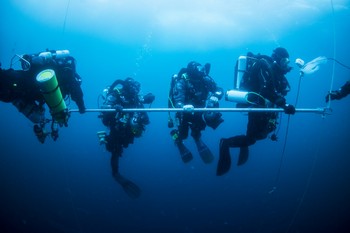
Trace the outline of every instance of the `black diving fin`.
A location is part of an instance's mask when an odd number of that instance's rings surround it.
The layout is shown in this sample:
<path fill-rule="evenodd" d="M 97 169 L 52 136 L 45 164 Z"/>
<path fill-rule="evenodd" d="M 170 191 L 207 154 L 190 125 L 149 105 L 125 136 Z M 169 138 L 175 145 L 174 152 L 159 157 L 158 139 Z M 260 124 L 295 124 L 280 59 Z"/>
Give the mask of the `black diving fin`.
<path fill-rule="evenodd" d="M 237 164 L 239 166 L 245 164 L 247 162 L 249 154 L 249 150 L 247 146 L 245 147 L 240 147 L 240 151 Z"/>
<path fill-rule="evenodd" d="M 225 147 L 223 141 L 226 139 L 222 139 L 221 138 L 220 143 L 219 159 L 218 163 L 216 175 L 218 176 L 222 176 L 223 175 L 229 171 L 231 166 L 231 158 L 230 154 L 229 147 L 226 146 Z"/>
<path fill-rule="evenodd" d="M 178 141 L 180 142 L 176 142 L 176 146 L 178 147 L 181 157 L 182 161 L 185 163 L 187 163 L 193 159 L 193 155 L 192 154 L 189 150 L 184 144 L 182 141 Z"/>
<path fill-rule="evenodd" d="M 197 139 L 199 140 L 195 140 L 195 141 L 197 148 L 199 154 L 204 163 L 208 164 L 212 162 L 214 160 L 214 156 L 213 155 L 209 148 L 205 145 L 201 139 Z"/>
<path fill-rule="evenodd" d="M 114 177 L 116 181 L 120 184 L 125 192 L 130 198 L 135 199 L 139 198 L 141 194 L 141 190 L 136 184 L 124 177 L 119 173 L 115 174 L 114 173 Z"/>

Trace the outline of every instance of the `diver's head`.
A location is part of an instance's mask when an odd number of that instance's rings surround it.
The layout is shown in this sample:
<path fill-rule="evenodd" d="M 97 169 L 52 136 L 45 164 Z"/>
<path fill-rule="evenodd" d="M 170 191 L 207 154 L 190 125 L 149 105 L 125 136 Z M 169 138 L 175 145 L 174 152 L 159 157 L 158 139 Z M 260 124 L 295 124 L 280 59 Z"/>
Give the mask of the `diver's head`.
<path fill-rule="evenodd" d="M 136 81 L 132 78 L 128 77 L 129 78 L 126 78 L 124 83 L 124 87 L 129 94 L 133 96 L 138 94 L 140 91 L 141 87 L 140 83 Z"/>
<path fill-rule="evenodd" d="M 205 74 L 204 69 L 200 63 L 193 61 L 192 61 L 188 63 L 187 68 L 187 73 L 190 77 L 195 78 L 203 77 Z"/>
<path fill-rule="evenodd" d="M 289 71 L 293 68 L 289 66 L 290 61 L 289 59 L 289 55 L 288 51 L 285 48 L 279 47 L 274 50 L 271 56 L 273 58 L 274 62 L 277 66 L 284 74 L 289 72 Z"/>
<path fill-rule="evenodd" d="M 120 79 L 118 79 L 114 81 L 111 86 L 109 86 L 103 90 L 104 95 L 106 95 L 113 92 L 121 93 L 121 92 L 124 87 L 124 81 Z"/>

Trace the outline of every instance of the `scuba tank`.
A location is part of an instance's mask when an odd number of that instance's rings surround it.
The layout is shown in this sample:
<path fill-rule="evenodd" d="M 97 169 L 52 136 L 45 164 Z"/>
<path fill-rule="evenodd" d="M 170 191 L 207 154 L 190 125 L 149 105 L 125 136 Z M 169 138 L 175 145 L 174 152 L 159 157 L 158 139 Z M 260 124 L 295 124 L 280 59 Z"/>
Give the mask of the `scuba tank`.
<path fill-rule="evenodd" d="M 228 90 L 225 95 L 225 100 L 227 101 L 239 103 L 247 103 L 249 94 L 250 93 L 246 91 L 242 91 L 234 89 L 235 90 Z"/>
<path fill-rule="evenodd" d="M 59 50 L 55 51 L 53 50 L 51 51 L 42 52 L 37 55 L 45 60 L 43 61 L 49 61 L 53 59 L 61 59 L 69 56 L 70 53 L 69 50 Z"/>
<path fill-rule="evenodd" d="M 270 101 L 265 98 L 258 93 L 254 92 L 243 91 L 237 90 L 228 90 L 225 95 L 225 100 L 227 101 L 234 102 L 238 104 L 242 104 L 244 105 L 248 104 L 249 105 L 261 105 L 268 106 L 270 103 Z"/>
<path fill-rule="evenodd" d="M 22 69 L 26 71 L 30 69 L 32 65 L 44 65 L 49 63 L 56 59 L 62 59 L 67 57 L 71 55 L 70 54 L 69 50 L 50 50 L 52 51 L 48 51 L 42 52 L 38 54 L 27 54 L 20 56 L 20 60 L 22 68 Z"/>
<path fill-rule="evenodd" d="M 244 75 L 247 71 L 247 56 L 239 56 L 238 60 L 237 61 L 235 69 L 234 84 L 234 89 L 238 90 L 240 89 L 240 85 L 241 81 L 242 80 Z"/>
<path fill-rule="evenodd" d="M 66 119 L 65 119 L 59 116 L 67 109 L 67 108 L 64 100 L 62 96 L 54 70 L 50 69 L 47 69 L 42 71 L 37 75 L 36 80 L 39 83 L 40 89 L 43 95 L 45 100 L 51 111 L 51 114 L 55 120 L 59 123 L 66 123 Z"/>
<path fill-rule="evenodd" d="M 234 102 L 238 104 L 244 104 L 255 105 L 263 103 L 268 104 L 268 100 L 267 100 L 262 96 L 258 93 L 241 90 L 241 85 L 242 81 L 248 74 L 248 69 L 252 67 L 251 59 L 256 59 L 256 58 L 252 56 L 254 55 L 249 53 L 248 54 L 247 56 L 239 56 L 238 60 L 237 60 L 235 68 L 234 85 L 234 89 L 232 90 L 228 90 L 225 94 L 225 100 L 227 101 Z"/>
<path fill-rule="evenodd" d="M 225 100 L 227 101 L 239 103 L 243 104 L 248 103 L 249 92 L 240 90 L 240 85 L 242 81 L 244 75 L 246 74 L 247 70 L 247 56 L 239 56 L 238 60 L 237 60 L 235 68 L 234 83 L 233 82 L 234 89 L 232 90 L 228 90 L 225 94 Z"/>

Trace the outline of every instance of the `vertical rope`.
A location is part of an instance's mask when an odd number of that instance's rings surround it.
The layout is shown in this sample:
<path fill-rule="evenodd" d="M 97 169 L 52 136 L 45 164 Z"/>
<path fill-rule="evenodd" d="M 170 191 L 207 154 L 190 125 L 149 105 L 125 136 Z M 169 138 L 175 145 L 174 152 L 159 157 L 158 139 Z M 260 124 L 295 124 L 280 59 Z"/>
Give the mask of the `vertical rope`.
<path fill-rule="evenodd" d="M 276 177 L 275 184 L 271 190 L 270 189 L 269 194 L 273 193 L 277 188 L 279 182 L 281 170 L 283 163 L 285 155 L 286 148 L 289 130 L 290 120 L 290 115 L 288 115 L 287 127 L 286 129 L 284 142 L 283 147 L 282 154 L 280 159 L 279 166 Z"/>
<path fill-rule="evenodd" d="M 333 89 L 334 79 L 335 69 L 336 51 L 336 37 L 335 20 L 335 16 L 334 9 L 333 0 L 331 0 L 332 17 L 333 27 L 333 55 L 332 72 L 330 88 L 329 92 L 331 92 Z M 329 100 L 328 103 L 327 108 L 330 108 L 331 106 L 331 100 L 329 96 Z"/>
<path fill-rule="evenodd" d="M 63 161 L 65 172 L 64 170 L 65 177 L 65 181 L 68 189 L 68 193 L 69 199 L 76 224 L 78 228 L 78 232 L 83 232 L 82 227 L 79 220 L 78 214 L 76 210 L 76 206 L 74 200 L 71 188 L 70 180 L 69 178 L 67 164 L 64 156 L 62 157 L 64 161 Z M 61 37 L 61 41 L 64 41 L 64 37 L 66 26 L 68 12 L 70 4 L 70 0 L 68 0 L 68 1 L 66 9 L 65 14 L 62 31 Z"/>
<path fill-rule="evenodd" d="M 70 4 L 70 0 L 68 0 L 67 6 L 66 8 L 64 20 L 63 25 L 61 39 L 61 41 L 64 41 L 64 36 L 66 28 L 66 24 L 67 20 L 68 12 Z"/>
<path fill-rule="evenodd" d="M 311 168 L 311 170 L 307 179 L 306 185 L 304 191 L 298 204 L 294 214 L 291 221 L 290 222 L 286 231 L 286 233 L 290 232 L 291 229 L 294 224 L 297 217 L 299 213 L 304 200 L 308 191 L 310 187 L 311 182 L 313 175 L 316 163 L 318 159 L 318 156 L 320 151 L 322 135 L 323 134 L 319 134 L 317 147 L 315 152 Z"/>
<path fill-rule="evenodd" d="M 298 86 L 296 99 L 294 107 L 295 106 L 296 109 L 298 103 L 300 92 L 301 85 L 301 81 L 303 76 L 303 73 L 301 73 L 299 77 L 299 81 Z"/>

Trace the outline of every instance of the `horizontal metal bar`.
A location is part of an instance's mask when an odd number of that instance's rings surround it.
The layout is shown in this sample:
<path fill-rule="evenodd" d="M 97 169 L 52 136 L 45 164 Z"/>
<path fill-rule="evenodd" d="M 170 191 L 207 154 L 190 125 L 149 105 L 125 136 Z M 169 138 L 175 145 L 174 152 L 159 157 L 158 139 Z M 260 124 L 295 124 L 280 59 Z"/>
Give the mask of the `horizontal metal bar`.
<path fill-rule="evenodd" d="M 175 108 L 125 108 L 121 111 L 124 112 L 284 112 L 284 109 L 280 108 L 195 108 L 191 109 Z M 297 107 L 296 112 L 301 113 L 316 113 L 323 114 L 327 113 L 327 109 L 325 108 L 298 108 Z M 84 111 L 89 112 L 114 112 L 117 110 L 113 109 L 87 109 Z M 77 109 L 70 109 L 69 112 L 79 112 L 79 110 Z"/>

